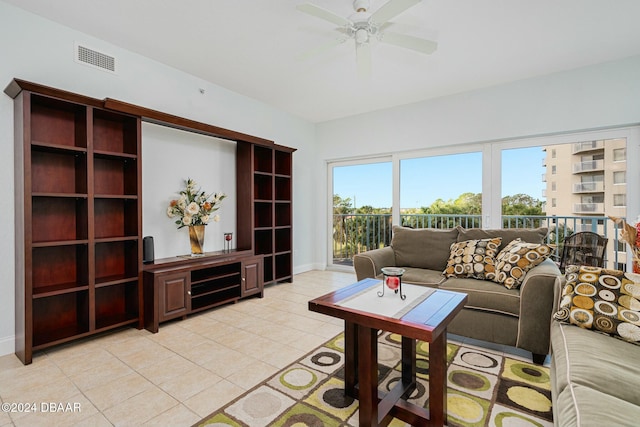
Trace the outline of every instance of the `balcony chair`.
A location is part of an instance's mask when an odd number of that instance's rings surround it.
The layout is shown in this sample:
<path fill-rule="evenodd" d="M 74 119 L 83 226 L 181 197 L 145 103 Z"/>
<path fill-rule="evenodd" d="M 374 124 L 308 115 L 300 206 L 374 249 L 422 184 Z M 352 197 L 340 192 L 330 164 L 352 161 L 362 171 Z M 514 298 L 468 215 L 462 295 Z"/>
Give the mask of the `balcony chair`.
<path fill-rule="evenodd" d="M 604 257 L 608 239 L 594 232 L 579 232 L 566 237 L 563 242 L 559 265 L 560 270 L 564 273 L 566 265 L 586 265 L 598 267 L 604 267 Z"/>

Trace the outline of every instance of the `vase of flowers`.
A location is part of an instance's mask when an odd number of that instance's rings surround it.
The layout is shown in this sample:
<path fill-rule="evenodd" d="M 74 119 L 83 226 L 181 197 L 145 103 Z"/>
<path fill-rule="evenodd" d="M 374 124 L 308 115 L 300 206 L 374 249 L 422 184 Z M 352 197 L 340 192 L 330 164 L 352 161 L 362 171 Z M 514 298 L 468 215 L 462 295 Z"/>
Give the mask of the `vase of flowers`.
<path fill-rule="evenodd" d="M 209 194 L 201 190 L 196 182 L 189 177 L 185 182 L 185 189 L 181 190 L 177 199 L 171 200 L 167 209 L 167 214 L 169 218 L 176 218 L 175 223 L 179 229 L 185 227 L 189 227 L 189 234 L 192 256 L 204 256 L 204 234 L 205 226 L 211 221 L 217 222 L 221 219 L 218 214 L 214 214 L 220 207 L 221 202 L 227 196 L 223 193 L 215 193 Z"/>

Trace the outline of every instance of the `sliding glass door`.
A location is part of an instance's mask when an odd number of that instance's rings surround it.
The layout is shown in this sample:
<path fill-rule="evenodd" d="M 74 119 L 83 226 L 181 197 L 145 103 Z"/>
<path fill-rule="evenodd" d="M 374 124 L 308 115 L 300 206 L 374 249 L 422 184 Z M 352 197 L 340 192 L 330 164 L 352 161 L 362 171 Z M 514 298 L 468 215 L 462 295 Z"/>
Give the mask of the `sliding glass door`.
<path fill-rule="evenodd" d="M 331 168 L 331 184 L 333 198 L 331 218 L 331 263 L 339 265 L 351 265 L 351 260 L 354 255 L 360 252 L 388 245 L 391 237 L 392 189 L 392 163 L 387 158 L 378 160 L 358 163 L 344 162 L 333 164 Z"/>

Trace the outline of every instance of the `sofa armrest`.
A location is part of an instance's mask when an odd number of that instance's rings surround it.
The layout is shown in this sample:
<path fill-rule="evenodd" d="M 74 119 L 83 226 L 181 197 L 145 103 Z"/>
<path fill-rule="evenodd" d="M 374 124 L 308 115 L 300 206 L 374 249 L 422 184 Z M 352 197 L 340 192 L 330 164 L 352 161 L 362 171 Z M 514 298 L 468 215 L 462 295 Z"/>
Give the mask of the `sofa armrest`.
<path fill-rule="evenodd" d="M 372 250 L 358 254 L 353 257 L 353 263 L 356 273 L 358 281 L 368 278 L 374 278 L 381 274 L 381 268 L 395 266 L 395 256 L 392 247 L 388 246 L 382 248 Z"/>
<path fill-rule="evenodd" d="M 528 349 L 534 353 L 541 354 L 548 354 L 550 345 L 550 327 L 553 314 L 556 310 L 562 285 L 563 276 L 555 263 L 548 259 L 542 263 L 530 270 L 526 275 L 520 289 L 520 314 L 517 347 Z"/>

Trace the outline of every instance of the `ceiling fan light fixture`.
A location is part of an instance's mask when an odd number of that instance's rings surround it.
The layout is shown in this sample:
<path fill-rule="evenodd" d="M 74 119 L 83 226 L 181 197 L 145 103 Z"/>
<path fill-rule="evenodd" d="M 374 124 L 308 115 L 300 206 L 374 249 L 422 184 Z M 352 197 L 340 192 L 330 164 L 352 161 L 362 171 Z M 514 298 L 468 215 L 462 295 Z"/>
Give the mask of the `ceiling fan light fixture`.
<path fill-rule="evenodd" d="M 369 33 L 366 28 L 361 28 L 356 30 L 355 35 L 355 41 L 360 44 L 369 42 Z"/>

